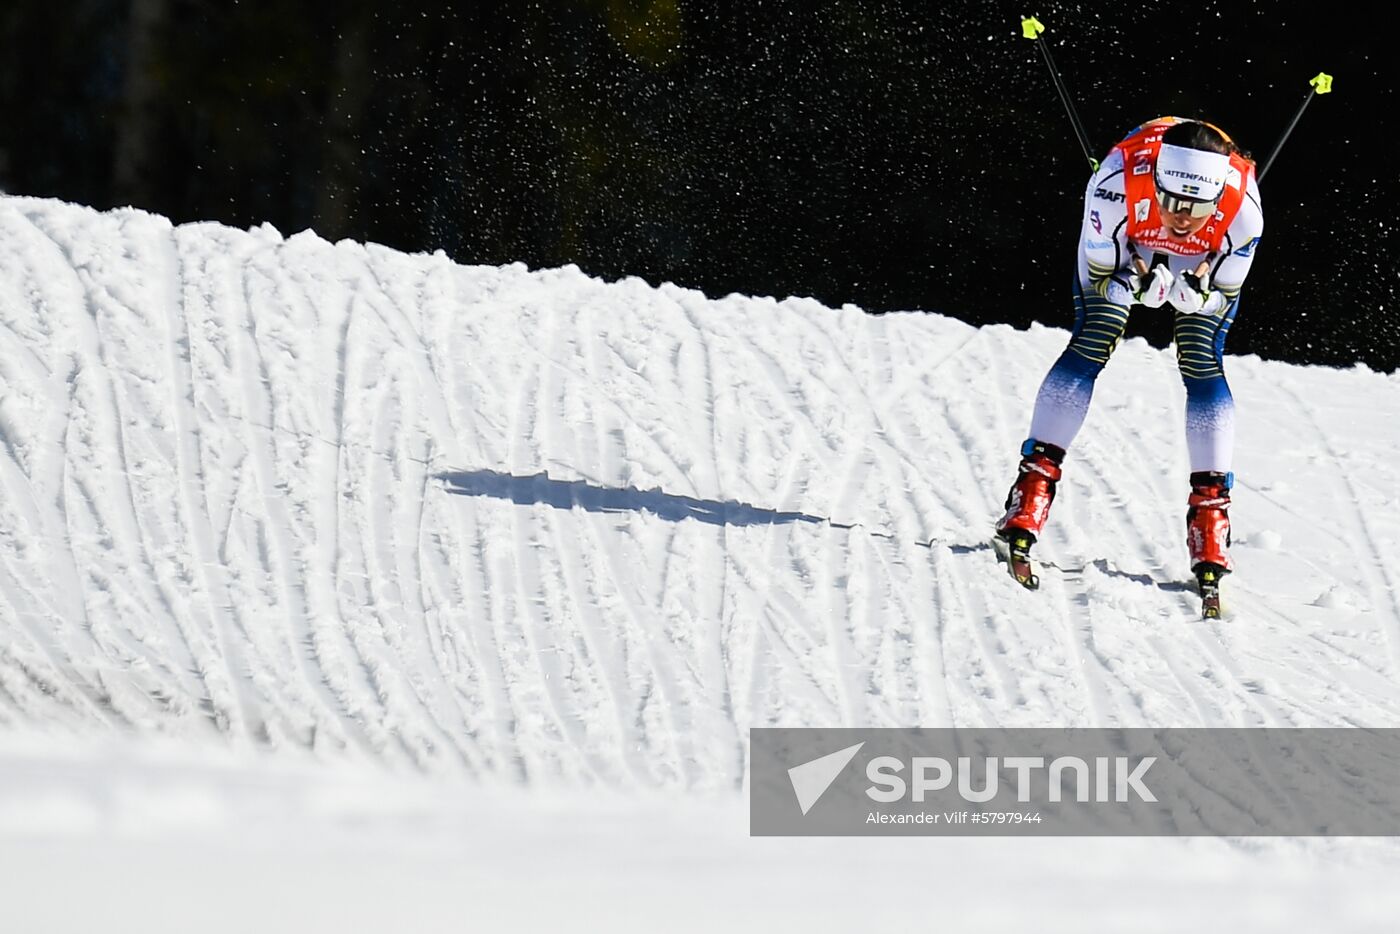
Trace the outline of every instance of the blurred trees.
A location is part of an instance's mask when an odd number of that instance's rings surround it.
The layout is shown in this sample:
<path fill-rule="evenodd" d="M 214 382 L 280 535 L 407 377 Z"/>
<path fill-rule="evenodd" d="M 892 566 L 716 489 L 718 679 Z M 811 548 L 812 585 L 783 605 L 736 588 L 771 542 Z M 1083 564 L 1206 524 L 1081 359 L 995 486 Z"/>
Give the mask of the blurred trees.
<path fill-rule="evenodd" d="M 171 76 L 164 71 L 161 50 L 167 38 L 167 18 L 170 0 L 129 0 L 125 45 L 126 52 L 122 70 L 121 107 L 113 128 L 114 144 L 112 175 L 112 187 L 116 198 L 135 204 L 150 203 L 156 186 L 152 173 L 152 155 L 159 143 L 158 113 L 163 84 Z"/>
<path fill-rule="evenodd" d="M 1086 168 L 1040 61 L 1016 28 L 1022 11 L 995 0 L 942 7 L 890 0 L 450 0 L 284 0 L 12 0 L 0 12 L 0 188 L 107 207 L 130 202 L 180 221 L 211 220 L 375 241 L 411 251 L 441 248 L 462 262 L 576 263 L 592 274 L 674 281 L 715 293 L 802 294 L 877 310 L 924 307 L 976 321 L 1063 324 Z M 1338 93 L 1316 102 L 1265 186 L 1269 228 L 1231 348 L 1298 360 L 1395 367 L 1395 276 L 1377 258 L 1390 252 L 1386 186 L 1394 184 L 1349 141 L 1366 113 L 1393 108 L 1393 87 L 1378 80 L 1338 73 Z M 1130 36 L 1168 35 L 1180 27 L 1171 10 L 1106 11 L 1054 0 L 1038 13 L 1096 146 L 1105 151 L 1122 131 L 1160 112 L 1209 117 L 1258 154 L 1270 150 L 1334 40 L 1353 68 L 1378 52 L 1378 39 L 1292 23 L 1240 5 L 1202 0 L 1219 54 L 1179 60 L 1165 48 L 1160 69 L 1146 69 Z M 1332 210 L 1344 184 L 1345 214 Z"/>

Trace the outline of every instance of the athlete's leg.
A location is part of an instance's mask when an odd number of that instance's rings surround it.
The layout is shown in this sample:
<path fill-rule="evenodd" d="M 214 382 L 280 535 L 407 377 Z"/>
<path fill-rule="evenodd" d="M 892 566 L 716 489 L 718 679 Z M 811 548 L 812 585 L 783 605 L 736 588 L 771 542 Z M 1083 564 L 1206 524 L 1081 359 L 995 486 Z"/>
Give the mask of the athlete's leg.
<path fill-rule="evenodd" d="M 1076 283 L 1074 295 L 1076 319 L 1070 342 L 1042 382 L 1037 397 L 1031 423 L 1030 436 L 1023 447 L 1018 476 L 1007 496 L 1006 513 L 996 527 L 1001 534 L 1013 529 L 1028 533 L 1032 541 L 1038 537 L 1045 523 L 1060 473 L 1061 460 L 1083 423 L 1091 401 L 1095 381 L 1122 338 L 1128 318 L 1129 308 L 1112 303 L 1096 293 L 1086 292 Z"/>
<path fill-rule="evenodd" d="M 1174 324 L 1177 358 L 1187 395 L 1185 429 L 1191 473 L 1187 515 L 1187 541 L 1193 570 L 1209 563 L 1226 572 L 1232 567 L 1228 552 L 1230 538 L 1229 505 L 1234 476 L 1231 470 L 1235 429 L 1234 402 L 1222 367 L 1226 336 L 1238 310 L 1238 298 L 1219 316 L 1177 314 Z"/>
<path fill-rule="evenodd" d="M 1033 439 L 1067 450 L 1080 429 L 1089 408 L 1096 379 L 1124 334 L 1129 313 L 1128 308 L 1111 302 L 1095 293 L 1086 293 L 1076 284 L 1075 295 L 1076 321 L 1070 342 L 1044 379 L 1037 396 L 1030 432 Z"/>
<path fill-rule="evenodd" d="M 1177 314 L 1173 322 L 1178 364 L 1186 390 L 1186 440 L 1192 472 L 1210 472 L 1227 473 L 1231 470 L 1235 427 L 1233 398 L 1223 370 L 1223 356 L 1226 337 L 1238 309 L 1238 298 L 1219 316 Z"/>

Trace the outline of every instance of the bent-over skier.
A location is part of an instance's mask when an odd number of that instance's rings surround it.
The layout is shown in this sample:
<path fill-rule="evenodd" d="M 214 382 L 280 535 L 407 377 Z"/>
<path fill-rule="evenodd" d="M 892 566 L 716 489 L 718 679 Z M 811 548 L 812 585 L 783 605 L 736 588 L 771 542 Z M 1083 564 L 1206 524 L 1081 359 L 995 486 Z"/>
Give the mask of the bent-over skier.
<path fill-rule="evenodd" d="M 1172 310 L 1177 359 L 1186 390 L 1186 439 L 1191 471 L 1187 515 L 1187 545 L 1209 616 L 1219 615 L 1218 580 L 1231 570 L 1229 516 L 1234 419 L 1233 400 L 1222 368 L 1225 337 L 1238 311 L 1240 293 L 1262 233 L 1263 219 L 1253 161 L 1220 129 L 1201 121 L 1164 117 L 1142 125 L 1116 145 L 1089 181 L 1085 197 L 1074 299 L 1076 318 L 1070 342 L 1044 379 L 1037 396 L 1028 439 L 996 533 L 1013 576 L 1028 588 L 1037 586 L 1028 553 L 1045 526 L 1065 456 L 1087 413 L 1096 379 L 1124 334 L 1131 307 Z"/>

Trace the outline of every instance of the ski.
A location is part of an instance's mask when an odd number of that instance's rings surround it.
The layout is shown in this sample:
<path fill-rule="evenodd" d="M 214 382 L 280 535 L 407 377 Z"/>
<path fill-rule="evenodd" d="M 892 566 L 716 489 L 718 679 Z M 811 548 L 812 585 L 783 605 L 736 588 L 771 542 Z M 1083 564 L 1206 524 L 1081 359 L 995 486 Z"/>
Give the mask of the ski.
<path fill-rule="evenodd" d="M 1010 577 L 1024 588 L 1034 591 L 1039 589 L 1040 579 L 1036 572 L 1036 564 L 1055 569 L 1070 577 L 1082 575 L 1089 565 L 1074 567 L 1061 566 L 1049 561 L 1032 563 L 1029 552 L 1035 540 L 1028 535 L 1012 531 L 1008 539 L 999 534 L 992 535 L 991 544 L 999 563 L 1005 564 Z M 1220 590 L 1220 580 L 1230 572 L 1217 564 L 1203 563 L 1195 571 L 1196 587 L 1201 599 L 1201 618 L 1208 620 L 1223 620 L 1223 607 Z M 1107 561 L 1092 562 L 1102 573 L 1155 586 L 1163 590 L 1181 592 L 1189 589 L 1189 585 L 1184 583 L 1163 584 L 1154 582 L 1148 575 L 1127 573 L 1112 569 Z"/>
<path fill-rule="evenodd" d="M 1011 577 L 1028 590 L 1038 590 L 1039 580 L 1029 557 L 1029 550 L 1034 540 L 1027 535 L 1012 533 L 1010 540 L 999 535 L 993 535 L 992 544 L 1000 562 L 1005 563 Z"/>
<path fill-rule="evenodd" d="M 1222 618 L 1222 607 L 1220 591 L 1220 581 L 1225 572 L 1217 565 L 1206 563 L 1199 566 L 1196 570 L 1196 576 L 1202 607 L 1201 611 L 1203 619 L 1217 620 Z"/>

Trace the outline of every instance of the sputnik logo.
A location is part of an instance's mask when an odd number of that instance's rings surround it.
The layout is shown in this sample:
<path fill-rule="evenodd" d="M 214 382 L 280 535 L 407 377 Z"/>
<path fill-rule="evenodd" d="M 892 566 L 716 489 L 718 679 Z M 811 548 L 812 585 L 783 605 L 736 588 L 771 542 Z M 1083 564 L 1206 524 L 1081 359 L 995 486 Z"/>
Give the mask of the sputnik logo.
<path fill-rule="evenodd" d="M 804 817 L 830 787 L 865 743 L 862 742 L 788 769 L 788 774 Z"/>

